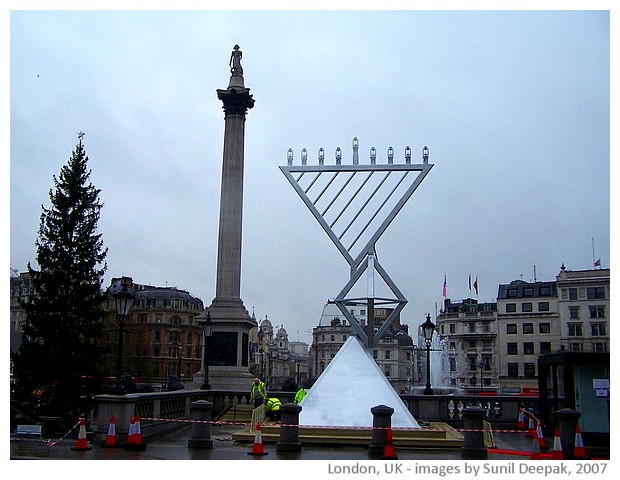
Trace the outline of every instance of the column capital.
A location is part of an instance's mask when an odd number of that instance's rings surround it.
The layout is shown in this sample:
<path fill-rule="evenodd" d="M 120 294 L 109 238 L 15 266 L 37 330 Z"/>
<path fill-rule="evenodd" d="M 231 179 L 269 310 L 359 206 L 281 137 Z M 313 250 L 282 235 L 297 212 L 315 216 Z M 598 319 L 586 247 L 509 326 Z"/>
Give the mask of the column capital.
<path fill-rule="evenodd" d="M 251 109 L 254 105 L 254 100 L 249 88 L 243 88 L 239 89 L 235 88 L 230 88 L 225 90 L 221 89 L 217 90 L 218 99 L 222 100 L 225 116 L 232 115 L 245 115 L 248 109 Z"/>

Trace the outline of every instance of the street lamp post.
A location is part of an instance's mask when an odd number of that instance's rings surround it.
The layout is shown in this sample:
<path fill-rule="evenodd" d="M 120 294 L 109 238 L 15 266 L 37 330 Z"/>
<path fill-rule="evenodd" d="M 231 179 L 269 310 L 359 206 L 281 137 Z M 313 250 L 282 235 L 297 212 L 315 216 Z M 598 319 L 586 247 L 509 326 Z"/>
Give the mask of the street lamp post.
<path fill-rule="evenodd" d="M 204 366 L 203 383 L 200 387 L 201 390 L 210 390 L 211 388 L 209 383 L 208 372 L 209 368 L 210 340 L 215 322 L 211 321 L 210 311 L 207 311 L 206 320 L 198 320 L 198 323 L 202 326 L 203 330 L 204 340 Z"/>
<path fill-rule="evenodd" d="M 426 345 L 427 359 L 427 365 L 426 386 L 423 392 L 424 395 L 433 395 L 433 391 L 431 387 L 430 372 L 431 369 L 430 358 L 431 345 L 435 327 L 435 324 L 431 320 L 430 314 L 427 314 L 426 320 L 421 326 L 423 331 L 424 339 Z"/>
<path fill-rule="evenodd" d="M 122 356 L 125 321 L 133 303 L 134 295 L 127 289 L 127 283 L 123 278 L 121 290 L 114 294 L 117 318 L 119 323 L 117 353 L 116 374 L 115 383 L 111 390 L 111 394 L 121 395 L 125 394 L 125 389 L 122 383 L 122 377 L 123 367 L 122 363 L 123 359 Z"/>

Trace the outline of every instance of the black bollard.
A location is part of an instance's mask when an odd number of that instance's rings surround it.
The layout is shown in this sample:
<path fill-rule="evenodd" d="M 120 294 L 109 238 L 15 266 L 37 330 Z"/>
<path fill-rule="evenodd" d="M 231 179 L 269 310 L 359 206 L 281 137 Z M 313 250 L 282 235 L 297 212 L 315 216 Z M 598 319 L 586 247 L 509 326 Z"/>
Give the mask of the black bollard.
<path fill-rule="evenodd" d="M 577 425 L 582 413 L 569 408 L 565 408 L 556 411 L 555 414 L 556 425 L 559 429 L 560 433 L 560 439 L 564 455 L 566 459 L 574 459 L 575 434 Z"/>
<path fill-rule="evenodd" d="M 484 459 L 488 458 L 488 453 L 484 443 L 484 427 L 483 422 L 485 411 L 480 408 L 468 407 L 462 410 L 464 425 L 464 443 L 461 452 L 461 458 L 466 459 Z"/>
<path fill-rule="evenodd" d="M 388 428 L 391 428 L 391 417 L 395 410 L 389 406 L 379 405 L 371 408 L 371 412 L 373 416 L 373 426 L 371 443 L 368 448 L 368 456 L 371 458 L 380 458 L 384 453 Z"/>
<path fill-rule="evenodd" d="M 190 438 L 188 441 L 188 448 L 202 448 L 209 449 L 213 448 L 213 441 L 211 437 L 211 413 L 214 404 L 206 400 L 199 400 L 191 403 L 190 410 L 191 418 L 196 421 L 192 425 L 192 433 Z"/>
<path fill-rule="evenodd" d="M 276 451 L 281 452 L 301 452 L 301 444 L 299 441 L 299 413 L 303 410 L 301 406 L 291 403 L 286 403 L 280 407 L 281 418 L 280 437 L 276 445 Z"/>

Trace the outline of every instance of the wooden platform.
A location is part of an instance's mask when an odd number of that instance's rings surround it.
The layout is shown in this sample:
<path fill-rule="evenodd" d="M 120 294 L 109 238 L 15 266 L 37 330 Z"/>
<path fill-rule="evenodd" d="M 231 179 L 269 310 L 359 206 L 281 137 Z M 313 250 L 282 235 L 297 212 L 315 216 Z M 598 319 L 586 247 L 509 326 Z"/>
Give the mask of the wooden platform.
<path fill-rule="evenodd" d="M 392 435 L 395 446 L 400 448 L 423 449 L 429 449 L 438 448 L 442 449 L 463 447 L 464 436 L 445 423 L 437 423 L 431 422 L 418 429 L 392 429 Z M 370 445 L 372 438 L 372 428 L 313 427 L 299 426 L 299 440 L 301 444 L 316 445 L 339 445 L 366 446 Z M 263 443 L 275 443 L 279 441 L 280 433 L 280 424 L 268 422 L 261 426 L 261 439 Z M 233 433 L 232 440 L 240 442 L 255 442 L 255 432 L 248 426 Z"/>

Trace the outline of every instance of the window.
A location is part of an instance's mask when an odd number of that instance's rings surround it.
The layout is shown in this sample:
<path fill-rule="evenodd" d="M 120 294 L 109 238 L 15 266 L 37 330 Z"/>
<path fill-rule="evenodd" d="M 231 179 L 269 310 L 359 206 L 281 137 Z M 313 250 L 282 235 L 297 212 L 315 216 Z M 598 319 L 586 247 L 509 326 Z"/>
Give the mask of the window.
<path fill-rule="evenodd" d="M 373 350 L 373 359 L 375 359 L 376 361 L 377 357 L 377 350 Z"/>
<path fill-rule="evenodd" d="M 583 336 L 583 327 L 581 323 L 569 323 L 568 326 L 568 335 L 571 336 Z"/>
<path fill-rule="evenodd" d="M 163 308 L 163 298 L 157 298 L 156 301 L 156 308 L 160 309 Z"/>
<path fill-rule="evenodd" d="M 587 290 L 587 298 L 590 299 L 604 299 L 605 297 L 605 288 L 603 287 L 588 287 Z"/>
<path fill-rule="evenodd" d="M 533 310 L 532 303 L 530 302 L 524 302 L 521 307 L 523 313 L 524 312 L 532 312 Z"/>
<path fill-rule="evenodd" d="M 546 322 L 543 322 L 539 323 L 539 333 L 550 333 L 550 323 Z"/>
<path fill-rule="evenodd" d="M 507 324 L 506 327 L 506 333 L 509 334 L 517 334 L 517 324 L 513 323 L 511 324 Z"/>
<path fill-rule="evenodd" d="M 510 363 L 508 364 L 507 365 L 507 376 L 510 378 L 518 378 L 518 364 L 516 363 Z"/>
<path fill-rule="evenodd" d="M 468 329 L 469 333 L 475 333 L 476 331 L 475 325 L 476 326 L 475 322 L 469 322 L 468 325 Z"/>
<path fill-rule="evenodd" d="M 606 336 L 606 324 L 604 323 L 592 323 L 591 326 L 591 335 L 594 336 Z"/>
<path fill-rule="evenodd" d="M 607 343 L 605 342 L 594 342 L 592 346 L 594 352 L 607 352 Z"/>
<path fill-rule="evenodd" d="M 389 366 L 386 366 L 385 369 L 385 375 L 386 377 L 390 377 L 391 375 L 391 370 Z"/>
<path fill-rule="evenodd" d="M 517 343 L 515 342 L 511 342 L 507 343 L 507 354 L 510 355 L 518 355 L 518 350 Z"/>
<path fill-rule="evenodd" d="M 477 369 L 477 361 L 476 357 L 469 357 L 469 370 L 472 371 L 476 371 Z"/>
<path fill-rule="evenodd" d="M 534 295 L 534 291 L 533 287 L 525 287 L 523 291 L 523 296 L 528 297 L 530 297 Z"/>
<path fill-rule="evenodd" d="M 577 300 L 578 298 L 578 292 L 577 288 L 569 288 L 569 299 L 572 300 Z"/>
<path fill-rule="evenodd" d="M 449 360 L 449 368 L 451 372 L 456 372 L 457 365 L 456 362 L 456 358 L 454 357 L 450 357 Z"/>
<path fill-rule="evenodd" d="M 590 314 L 590 318 L 605 318 L 605 306 L 590 306 L 589 309 Z"/>
<path fill-rule="evenodd" d="M 549 302 L 538 302 L 538 311 L 541 312 L 547 312 L 550 310 L 550 306 Z"/>
<path fill-rule="evenodd" d="M 391 358 L 391 351 L 389 350 L 385 350 L 385 359 L 388 360 Z"/>
<path fill-rule="evenodd" d="M 476 349 L 477 346 L 477 342 L 474 340 L 468 342 L 469 346 L 469 349 Z"/>
<path fill-rule="evenodd" d="M 533 363 L 524 363 L 524 376 L 527 378 L 532 378 L 536 377 L 535 364 Z"/>
<path fill-rule="evenodd" d="M 546 354 L 551 353 L 551 342 L 540 342 L 539 347 L 540 354 Z"/>
<path fill-rule="evenodd" d="M 330 341 L 333 341 L 331 342 L 335 341 L 335 335 L 331 334 L 333 335 L 330 335 Z"/>
<path fill-rule="evenodd" d="M 452 323 L 449 325 L 450 333 L 451 334 L 455 334 L 456 332 L 456 324 Z"/>
<path fill-rule="evenodd" d="M 569 309 L 570 319 L 579 319 L 579 306 L 569 306 Z"/>
<path fill-rule="evenodd" d="M 523 334 L 533 334 L 534 332 L 533 323 L 524 323 L 522 327 L 523 329 Z"/>
<path fill-rule="evenodd" d="M 154 357 L 160 357 L 161 355 L 161 347 L 157 345 L 153 347 L 153 353 Z"/>
<path fill-rule="evenodd" d="M 506 313 L 512 313 L 516 312 L 516 303 L 507 303 L 506 306 Z"/>
<path fill-rule="evenodd" d="M 180 340 L 180 332 L 176 331 L 171 331 L 170 334 L 170 342 L 179 342 Z"/>
<path fill-rule="evenodd" d="M 570 351 L 575 352 L 579 352 L 583 351 L 583 344 L 580 342 L 571 342 L 570 341 L 569 346 Z"/>
<path fill-rule="evenodd" d="M 518 289 L 516 288 L 509 288 L 507 292 L 507 296 L 510 297 L 517 297 L 518 295 Z"/>
<path fill-rule="evenodd" d="M 523 345 L 524 351 L 524 355 L 534 355 L 534 343 L 532 342 L 524 342 Z"/>
<path fill-rule="evenodd" d="M 163 315 L 161 314 L 156 314 L 156 323 L 161 324 L 163 320 Z"/>
<path fill-rule="evenodd" d="M 539 296 L 550 296 L 551 294 L 551 288 L 548 286 L 542 286 L 540 287 Z"/>
<path fill-rule="evenodd" d="M 155 341 L 157 342 L 161 341 L 161 331 L 155 331 Z"/>
<path fill-rule="evenodd" d="M 347 335 L 343 335 L 343 342 L 346 342 L 347 338 Z"/>

